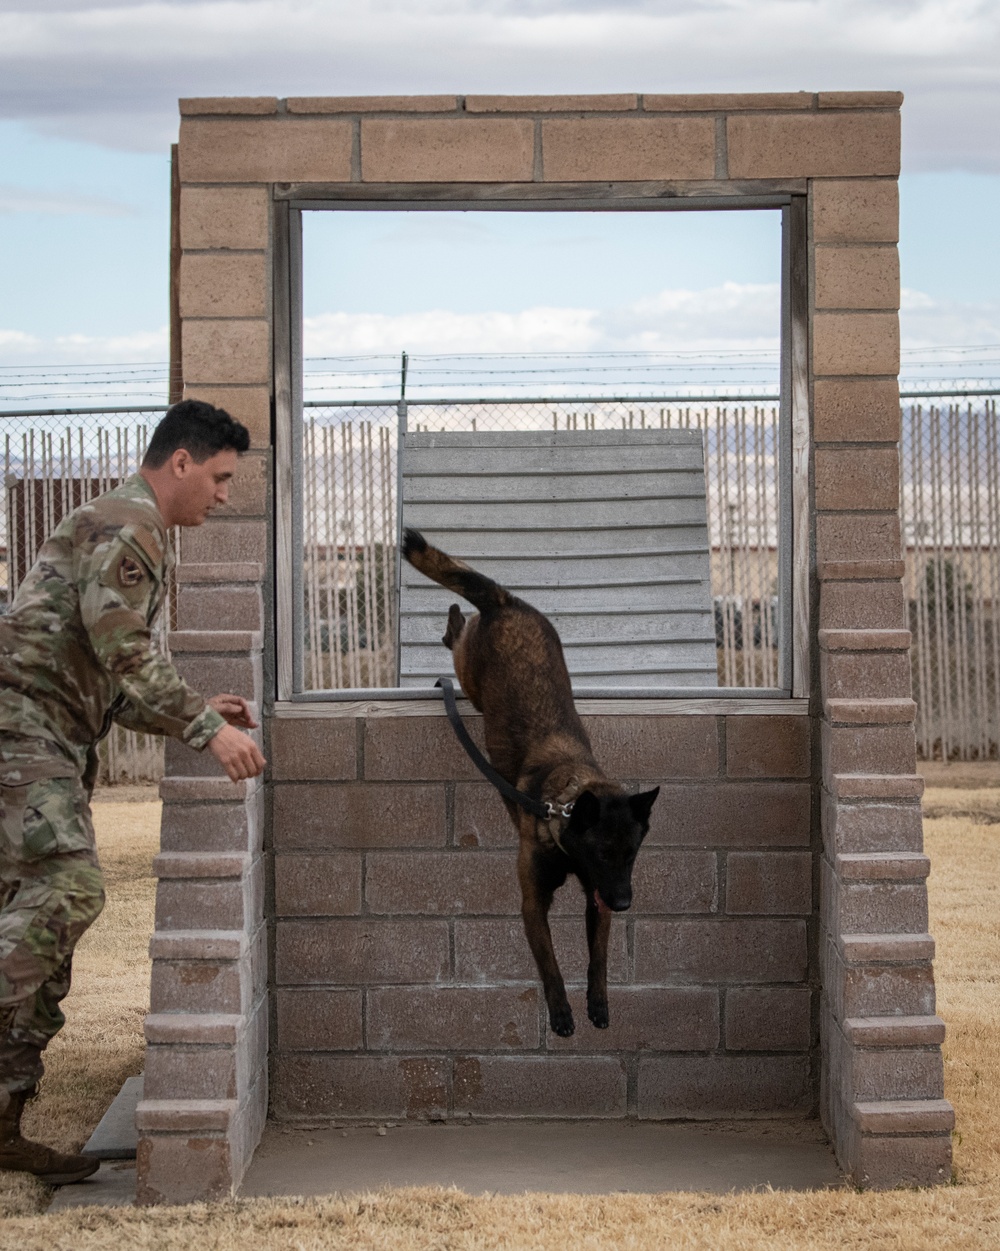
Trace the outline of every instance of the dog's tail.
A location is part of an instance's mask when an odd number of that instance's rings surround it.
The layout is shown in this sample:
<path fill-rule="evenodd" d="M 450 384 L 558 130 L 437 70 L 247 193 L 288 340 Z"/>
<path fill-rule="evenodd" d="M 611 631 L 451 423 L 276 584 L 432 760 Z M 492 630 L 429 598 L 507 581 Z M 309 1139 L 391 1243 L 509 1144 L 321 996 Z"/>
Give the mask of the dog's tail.
<path fill-rule="evenodd" d="M 498 608 L 511 602 L 512 597 L 508 591 L 497 583 L 472 569 L 460 561 L 428 544 L 420 532 L 407 527 L 403 535 L 403 554 L 409 563 L 426 576 L 469 601 L 481 612 Z"/>

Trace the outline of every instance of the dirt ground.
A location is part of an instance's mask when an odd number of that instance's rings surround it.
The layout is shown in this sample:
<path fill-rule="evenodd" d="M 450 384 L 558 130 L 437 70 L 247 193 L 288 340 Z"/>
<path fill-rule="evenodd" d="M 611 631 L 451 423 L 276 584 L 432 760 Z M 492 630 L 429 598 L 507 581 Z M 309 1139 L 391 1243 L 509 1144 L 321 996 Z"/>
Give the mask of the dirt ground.
<path fill-rule="evenodd" d="M 487 1249 L 671 1251 L 931 1251 L 1000 1248 L 1000 966 L 1000 791 L 992 773 L 975 770 L 957 786 L 954 773 L 927 777 L 925 839 L 934 867 L 930 882 L 931 928 L 937 940 L 939 1011 L 949 1025 L 945 1051 L 946 1095 L 957 1107 L 954 1184 L 923 1191 L 763 1193 L 724 1196 L 691 1194 L 582 1196 L 544 1195 L 473 1197 L 449 1190 L 386 1190 L 361 1199 L 253 1200 L 157 1209 L 78 1209 L 45 1216 L 48 1190 L 27 1178 L 0 1174 L 0 1247 L 5 1251 L 104 1251 L 109 1247 L 233 1251 L 250 1243 L 274 1251 L 483 1251 Z M 154 883 L 149 871 L 158 836 L 158 807 L 145 793 L 95 805 L 96 824 L 109 884 L 109 906 L 80 946 L 67 1011 L 69 1023 L 52 1048 L 42 1095 L 25 1116 L 29 1130 L 64 1147 L 82 1144 L 125 1078 L 141 1071 L 142 1023 L 148 992 L 147 938 L 152 926 Z"/>

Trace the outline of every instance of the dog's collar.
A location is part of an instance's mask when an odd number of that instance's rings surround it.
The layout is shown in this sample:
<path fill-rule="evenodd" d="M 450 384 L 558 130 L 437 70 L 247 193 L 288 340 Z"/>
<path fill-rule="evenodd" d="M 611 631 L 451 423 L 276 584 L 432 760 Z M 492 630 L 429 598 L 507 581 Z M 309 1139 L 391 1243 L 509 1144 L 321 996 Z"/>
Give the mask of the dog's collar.
<path fill-rule="evenodd" d="M 564 855 L 569 855 L 563 845 L 561 836 L 564 825 L 570 818 L 574 808 L 576 798 L 580 792 L 581 785 L 578 779 L 573 777 L 560 796 L 552 800 L 544 801 L 547 812 L 547 828 L 556 846 Z"/>

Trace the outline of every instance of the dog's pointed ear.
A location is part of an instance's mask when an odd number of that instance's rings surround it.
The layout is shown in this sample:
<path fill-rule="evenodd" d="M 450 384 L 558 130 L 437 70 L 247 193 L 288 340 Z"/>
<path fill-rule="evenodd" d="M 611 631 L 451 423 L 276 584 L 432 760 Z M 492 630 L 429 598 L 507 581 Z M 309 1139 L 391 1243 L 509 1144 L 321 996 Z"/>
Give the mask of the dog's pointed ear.
<path fill-rule="evenodd" d="M 591 827 L 597 823 L 600 817 L 600 801 L 590 790 L 584 790 L 575 800 L 567 829 L 581 831 Z"/>
<path fill-rule="evenodd" d="M 638 822 L 644 826 L 648 825 L 652 807 L 659 793 L 659 786 L 649 791 L 629 797 L 628 802 L 633 815 Z"/>

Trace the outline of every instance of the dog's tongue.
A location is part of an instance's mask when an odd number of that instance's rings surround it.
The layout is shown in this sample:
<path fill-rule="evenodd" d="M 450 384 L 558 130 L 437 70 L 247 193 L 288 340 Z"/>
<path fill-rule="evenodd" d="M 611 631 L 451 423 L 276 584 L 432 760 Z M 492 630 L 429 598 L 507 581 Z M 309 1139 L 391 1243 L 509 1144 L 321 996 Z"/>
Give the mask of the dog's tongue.
<path fill-rule="evenodd" d="M 605 903 L 597 890 L 595 888 L 594 895 L 594 901 L 598 909 L 599 913 L 609 912 L 611 911 Z"/>

